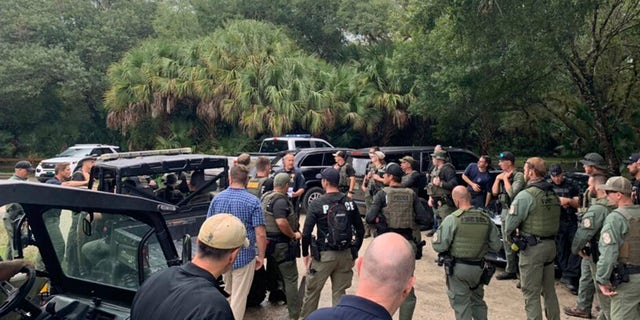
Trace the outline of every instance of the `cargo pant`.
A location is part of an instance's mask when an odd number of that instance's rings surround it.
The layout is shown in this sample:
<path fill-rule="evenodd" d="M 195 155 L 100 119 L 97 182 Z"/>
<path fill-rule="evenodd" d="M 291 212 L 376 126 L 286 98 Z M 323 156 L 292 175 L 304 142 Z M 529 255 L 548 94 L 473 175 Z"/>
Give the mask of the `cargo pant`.
<path fill-rule="evenodd" d="M 611 298 L 611 319 L 640 319 L 640 289 L 640 274 L 631 274 L 629 277 L 629 282 L 620 284 L 615 290 L 618 294 Z"/>
<path fill-rule="evenodd" d="M 593 274 L 590 266 L 591 260 L 586 259 L 582 259 L 581 264 L 581 274 L 579 282 L 579 287 L 576 308 L 583 311 L 591 311 L 596 285 L 595 287 L 594 282 L 595 272 Z"/>
<path fill-rule="evenodd" d="M 501 219 L 502 223 L 501 226 L 503 238 L 503 244 L 505 255 L 506 262 L 505 272 L 510 273 L 517 273 L 518 269 L 517 258 L 517 254 L 511 250 L 510 244 L 509 235 L 506 234 L 505 229 L 505 222 L 509 209 L 504 207 L 501 212 Z"/>
<path fill-rule="evenodd" d="M 542 319 L 545 313 L 548 320 L 560 320 L 560 315 L 559 302 L 555 290 L 555 279 L 554 262 L 556 255 L 556 249 L 555 240 L 544 240 L 533 246 L 529 245 L 526 249 L 520 252 L 519 264 L 521 279 L 521 287 L 525 302 L 525 308 L 527 319 Z M 545 312 L 543 313 L 541 305 L 541 296 L 544 297 L 544 302 Z"/>
<path fill-rule="evenodd" d="M 273 254 L 267 258 L 267 264 L 276 263 L 282 276 L 287 303 L 288 313 L 290 319 L 298 319 L 300 312 L 300 301 L 301 297 L 298 296 L 298 271 L 296 263 L 296 259 L 291 260 L 289 256 L 289 243 L 276 243 Z"/>
<path fill-rule="evenodd" d="M 341 298 L 345 293 L 347 288 L 351 287 L 353 272 L 354 260 L 349 249 L 339 251 L 334 251 L 330 250 L 320 252 L 321 259 L 318 261 L 313 257 L 309 267 L 309 273 L 306 277 L 306 288 L 303 300 L 301 315 L 303 319 L 318 308 L 321 291 L 329 277 L 331 278 L 332 296 L 332 306 L 336 306 Z"/>
<path fill-rule="evenodd" d="M 454 268 L 454 272 L 452 276 L 447 276 L 447 293 L 451 307 L 454 309 L 456 320 L 468 319 L 483 320 L 487 320 L 488 309 L 486 304 L 483 299 L 484 297 L 484 285 L 479 283 L 483 270 L 480 266 L 457 263 Z"/>
<path fill-rule="evenodd" d="M 597 266 L 593 261 L 594 260 L 589 260 L 583 259 L 583 261 L 587 261 L 588 263 L 590 275 L 593 275 L 591 279 L 591 283 L 594 289 L 597 288 L 597 294 L 600 306 L 600 311 L 597 318 L 599 320 L 608 320 L 612 319 L 611 314 L 611 298 L 604 295 L 599 289 L 596 282 L 595 277 Z M 583 309 L 591 311 L 591 306 L 589 306 L 589 309 Z M 593 300 L 593 294 L 592 297 Z"/>

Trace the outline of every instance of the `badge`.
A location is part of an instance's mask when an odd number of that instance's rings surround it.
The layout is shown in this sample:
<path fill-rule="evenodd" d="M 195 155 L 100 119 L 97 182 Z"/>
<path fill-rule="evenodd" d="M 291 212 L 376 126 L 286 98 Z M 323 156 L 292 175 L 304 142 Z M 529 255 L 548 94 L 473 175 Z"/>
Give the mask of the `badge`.
<path fill-rule="evenodd" d="M 612 242 L 611 235 L 610 236 L 609 232 L 604 232 L 601 237 L 602 240 L 604 244 L 608 245 L 609 244 Z"/>
<path fill-rule="evenodd" d="M 583 219 L 583 226 L 586 228 L 591 228 L 591 222 L 589 218 L 585 218 L 587 219 Z"/>
<path fill-rule="evenodd" d="M 511 215 L 515 215 L 516 209 L 516 203 L 513 203 L 510 208 L 509 210 L 509 214 Z"/>

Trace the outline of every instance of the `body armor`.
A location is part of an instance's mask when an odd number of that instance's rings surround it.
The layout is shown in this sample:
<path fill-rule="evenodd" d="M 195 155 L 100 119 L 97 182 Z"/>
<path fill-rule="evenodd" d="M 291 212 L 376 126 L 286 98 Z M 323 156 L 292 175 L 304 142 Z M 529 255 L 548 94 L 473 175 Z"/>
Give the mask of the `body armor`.
<path fill-rule="evenodd" d="M 290 213 L 287 219 L 288 222 L 294 232 L 299 229 L 299 223 L 296 215 L 294 212 L 292 204 L 288 200 L 287 195 L 282 193 L 273 191 L 269 191 L 263 196 L 262 201 L 262 207 L 265 217 L 265 222 L 266 232 L 269 234 L 281 234 L 281 232 L 277 225 L 273 211 L 272 207 L 276 200 L 281 198 L 286 200 L 290 208 Z"/>
<path fill-rule="evenodd" d="M 533 236 L 546 237 L 557 235 L 559 226 L 560 212 L 560 208 L 559 199 L 552 189 L 545 191 L 538 187 L 534 186 L 531 186 L 525 190 L 530 193 L 534 199 L 534 211 L 530 212 L 526 220 L 522 223 L 521 228 L 522 232 Z"/>
<path fill-rule="evenodd" d="M 410 229 L 414 227 L 415 214 L 413 207 L 415 197 L 415 193 L 409 188 L 398 188 L 386 187 L 382 190 L 386 193 L 386 205 L 382 210 L 387 222 L 389 228 L 394 229 Z"/>
<path fill-rule="evenodd" d="M 462 210 L 459 209 L 451 214 L 455 217 L 456 230 L 455 238 L 450 249 L 451 255 L 457 258 L 470 259 L 480 259 L 485 256 L 488 251 L 487 239 L 492 223 L 488 217 L 480 210 L 476 209 Z"/>
<path fill-rule="evenodd" d="M 619 249 L 619 262 L 636 266 L 640 266 L 640 206 L 636 205 L 628 207 L 620 207 L 613 211 L 624 216 L 629 225 L 629 230 L 624 239 L 623 243 Z"/>
<path fill-rule="evenodd" d="M 264 183 L 268 178 L 269 177 L 263 177 L 259 178 L 253 177 L 247 182 L 247 186 L 246 189 L 252 194 L 259 198 L 261 198 L 262 194 L 262 187 Z"/>

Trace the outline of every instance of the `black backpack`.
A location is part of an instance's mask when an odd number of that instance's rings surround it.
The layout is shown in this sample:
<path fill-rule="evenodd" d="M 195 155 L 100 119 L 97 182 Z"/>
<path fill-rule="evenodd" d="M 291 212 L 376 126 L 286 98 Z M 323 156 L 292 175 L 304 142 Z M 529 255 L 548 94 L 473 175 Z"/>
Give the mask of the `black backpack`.
<path fill-rule="evenodd" d="M 349 205 L 352 209 L 355 204 L 351 201 L 347 201 L 345 196 L 340 201 L 329 204 L 329 208 L 326 215 L 328 230 L 325 239 L 325 245 L 327 249 L 334 250 L 343 250 L 351 247 L 353 239 L 353 230 L 351 222 L 350 212 L 348 211 L 346 206 Z"/>

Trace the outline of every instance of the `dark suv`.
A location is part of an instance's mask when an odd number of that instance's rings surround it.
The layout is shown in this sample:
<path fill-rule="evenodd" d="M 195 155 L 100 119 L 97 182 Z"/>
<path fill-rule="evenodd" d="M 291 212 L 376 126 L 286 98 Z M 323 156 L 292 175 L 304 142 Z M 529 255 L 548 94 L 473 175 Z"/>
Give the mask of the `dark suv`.
<path fill-rule="evenodd" d="M 420 172 L 425 179 L 423 179 L 419 194 L 420 197 L 427 199 L 427 195 L 424 189 L 427 183 L 425 175 L 430 172 L 432 164 L 431 156 L 435 146 L 394 146 L 392 147 L 380 147 L 381 151 L 385 154 L 385 163 L 394 162 L 399 163 L 399 159 L 405 156 L 411 156 L 417 161 L 414 165 L 414 170 Z M 366 212 L 364 206 L 364 194 L 360 188 L 370 160 L 368 152 L 369 148 L 363 148 L 349 152 L 349 158 L 347 161 L 352 164 L 356 172 L 356 189 L 353 197 L 362 215 Z M 449 156 L 449 161 L 453 164 L 456 169 L 459 184 L 463 184 L 462 175 L 467 166 L 471 163 L 477 162 L 479 157 L 469 150 L 449 147 L 445 148 Z"/>
<path fill-rule="evenodd" d="M 301 206 L 305 213 L 309 203 L 316 199 L 324 193 L 320 180 L 315 176 L 325 168 L 335 164 L 333 153 L 341 150 L 346 151 L 353 150 L 346 148 L 307 148 L 305 149 L 281 152 L 272 160 L 273 171 L 276 172 L 283 168 L 283 164 L 282 159 L 284 155 L 290 152 L 295 153 L 294 163 L 294 167 L 300 170 L 305 180 L 305 192 L 302 197 Z"/>

